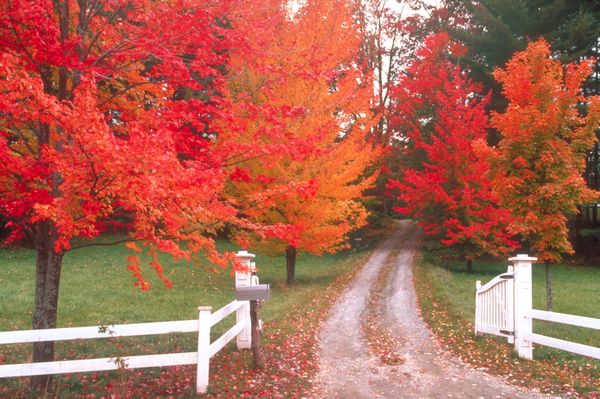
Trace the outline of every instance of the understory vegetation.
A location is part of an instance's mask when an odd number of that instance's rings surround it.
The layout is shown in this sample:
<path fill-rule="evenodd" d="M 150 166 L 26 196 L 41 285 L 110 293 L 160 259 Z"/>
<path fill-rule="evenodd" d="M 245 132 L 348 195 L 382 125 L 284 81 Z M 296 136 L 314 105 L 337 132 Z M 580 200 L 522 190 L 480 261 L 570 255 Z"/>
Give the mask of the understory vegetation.
<path fill-rule="evenodd" d="M 425 250 L 417 260 L 414 271 L 414 282 L 422 315 L 440 342 L 471 366 L 497 374 L 514 384 L 538 389 L 543 392 L 568 394 L 584 398 L 600 398 L 600 361 L 538 345 L 534 349 L 534 361 L 519 359 L 505 339 L 488 335 L 474 336 L 475 301 L 474 296 L 475 283 L 478 279 L 485 283 L 497 275 L 505 272 L 507 263 L 477 261 L 472 274 L 466 272 L 464 263 L 444 260 Z M 600 318 L 600 269 L 569 265 L 554 266 L 555 312 Z M 600 347 L 600 334 L 593 330 L 539 321 L 534 321 L 533 332 L 593 346 Z M 543 265 L 533 265 L 533 308 L 543 309 L 545 302 L 545 278 Z"/>

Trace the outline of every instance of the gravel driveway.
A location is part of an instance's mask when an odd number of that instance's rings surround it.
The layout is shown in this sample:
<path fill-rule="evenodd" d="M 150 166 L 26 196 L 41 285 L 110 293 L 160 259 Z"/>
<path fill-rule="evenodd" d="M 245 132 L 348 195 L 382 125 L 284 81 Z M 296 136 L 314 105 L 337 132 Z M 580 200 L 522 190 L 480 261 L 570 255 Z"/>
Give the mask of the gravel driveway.
<path fill-rule="evenodd" d="M 420 317 L 412 284 L 412 273 L 411 269 L 417 241 L 413 234 L 415 230 L 411 221 L 402 221 L 397 231 L 378 247 L 352 283 L 333 308 L 320 333 L 320 370 L 315 385 L 314 398 L 321 398 L 544 398 L 548 396 L 509 385 L 501 379 L 470 368 L 437 345 L 426 325 Z M 364 342 L 360 319 L 369 290 L 383 264 L 390 261 L 396 263 L 388 287 L 385 304 L 385 318 L 401 344 L 399 349 L 405 361 L 399 365 L 385 365 L 370 353 Z"/>

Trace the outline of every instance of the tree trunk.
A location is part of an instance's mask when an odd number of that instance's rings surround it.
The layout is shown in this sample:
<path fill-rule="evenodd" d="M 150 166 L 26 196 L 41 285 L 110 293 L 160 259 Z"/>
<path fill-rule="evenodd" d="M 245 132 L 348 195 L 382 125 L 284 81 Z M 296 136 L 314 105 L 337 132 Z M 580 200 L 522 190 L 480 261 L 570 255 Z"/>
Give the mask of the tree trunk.
<path fill-rule="evenodd" d="M 287 285 L 291 285 L 295 283 L 295 270 L 297 250 L 295 247 L 286 247 L 286 253 L 285 251 L 286 259 L 287 281 Z"/>
<path fill-rule="evenodd" d="M 552 277 L 552 273 L 551 266 L 549 262 L 545 262 L 546 282 L 546 293 L 547 311 L 552 311 L 553 309 L 553 298 Z"/>
<path fill-rule="evenodd" d="M 260 341 L 259 320 L 259 314 L 260 304 L 258 300 L 251 300 L 250 303 L 251 329 L 251 348 L 253 360 L 253 364 L 254 368 L 264 368 L 264 362 L 262 357 Z"/>
<path fill-rule="evenodd" d="M 466 260 L 467 269 L 467 273 L 472 274 L 473 272 L 473 268 L 472 266 L 473 262 L 470 258 L 469 260 Z"/>
<path fill-rule="evenodd" d="M 57 237 L 56 228 L 48 222 L 44 222 L 37 225 L 36 230 L 36 275 L 35 304 L 32 323 L 33 329 L 47 329 L 56 327 L 59 285 L 63 254 L 56 252 L 54 247 Z M 54 360 L 54 342 L 37 342 L 33 344 L 33 362 L 48 362 Z M 31 385 L 32 390 L 39 393 L 50 391 L 52 382 L 52 375 L 32 376 Z"/>

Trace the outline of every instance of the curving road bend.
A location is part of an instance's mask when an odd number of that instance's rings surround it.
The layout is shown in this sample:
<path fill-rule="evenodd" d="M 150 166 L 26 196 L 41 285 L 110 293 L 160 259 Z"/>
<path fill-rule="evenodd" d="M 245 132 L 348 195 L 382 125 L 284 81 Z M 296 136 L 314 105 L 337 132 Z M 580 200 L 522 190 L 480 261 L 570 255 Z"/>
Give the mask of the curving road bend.
<path fill-rule="evenodd" d="M 419 314 L 412 282 L 412 263 L 417 244 L 416 231 L 411 221 L 401 221 L 397 231 L 377 248 L 347 290 L 334 306 L 323 326 L 320 334 L 319 363 L 320 368 L 315 384 L 313 397 L 354 399 L 365 398 L 447 398 L 548 398 L 549 396 L 515 387 L 498 378 L 468 367 L 446 351 L 439 347 Z M 364 342 L 360 319 L 369 291 L 381 267 L 387 262 L 394 262 L 393 273 L 388 285 L 385 309 L 385 317 L 400 342 L 404 362 L 399 365 L 387 365 L 371 354 Z"/>

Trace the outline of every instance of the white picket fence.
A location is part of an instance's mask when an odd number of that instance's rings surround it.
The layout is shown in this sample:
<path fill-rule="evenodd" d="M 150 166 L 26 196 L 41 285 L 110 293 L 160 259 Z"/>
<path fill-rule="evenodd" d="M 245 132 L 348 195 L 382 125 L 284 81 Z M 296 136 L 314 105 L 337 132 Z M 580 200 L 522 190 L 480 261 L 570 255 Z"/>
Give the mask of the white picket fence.
<path fill-rule="evenodd" d="M 197 364 L 197 393 L 206 393 L 209 382 L 209 360 L 234 338 L 238 337 L 238 348 L 250 348 L 251 330 L 248 301 L 233 301 L 212 314 L 212 307 L 198 307 L 198 319 L 191 320 L 100 326 L 0 332 L 0 344 L 14 344 L 50 341 L 109 338 L 198 332 L 198 352 L 175 353 L 135 356 L 125 356 L 89 359 L 0 365 L 0 378 L 113 370 Z M 233 312 L 237 313 L 236 324 L 211 344 L 210 340 L 211 328 Z"/>
<path fill-rule="evenodd" d="M 507 337 L 509 343 L 514 343 L 515 349 L 520 357 L 532 360 L 534 343 L 551 347 L 594 358 L 600 359 L 600 348 L 590 346 L 533 333 L 532 328 L 534 319 L 593 329 L 600 330 L 600 319 L 532 309 L 532 263 L 538 259 L 521 254 L 508 260 L 514 264 L 508 267 L 507 272 L 498 276 L 488 283 L 482 286 L 480 281 L 476 281 L 475 306 L 475 333 L 487 333 Z"/>

